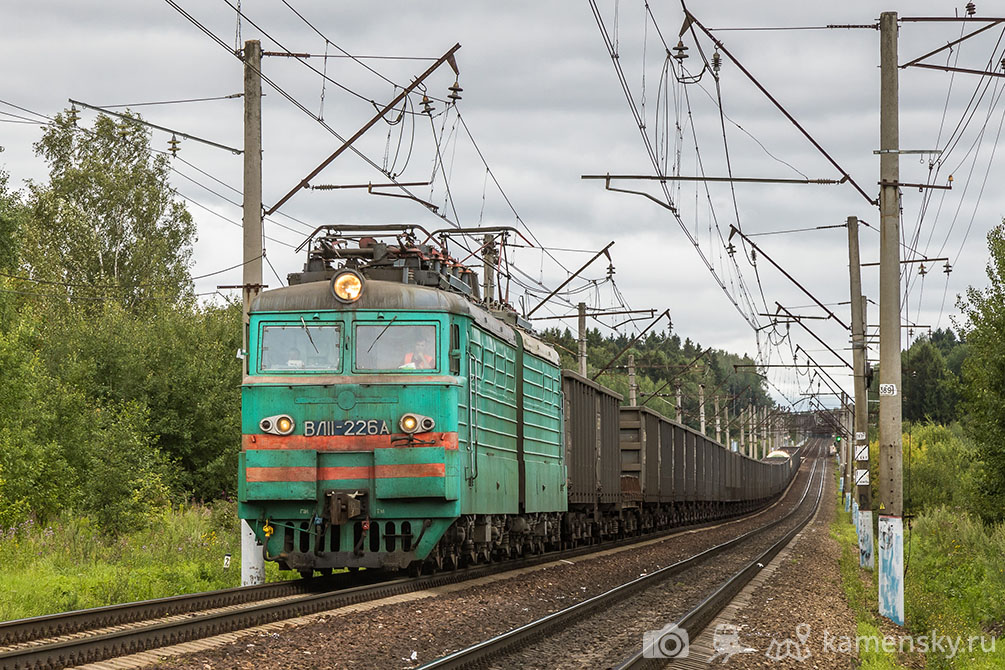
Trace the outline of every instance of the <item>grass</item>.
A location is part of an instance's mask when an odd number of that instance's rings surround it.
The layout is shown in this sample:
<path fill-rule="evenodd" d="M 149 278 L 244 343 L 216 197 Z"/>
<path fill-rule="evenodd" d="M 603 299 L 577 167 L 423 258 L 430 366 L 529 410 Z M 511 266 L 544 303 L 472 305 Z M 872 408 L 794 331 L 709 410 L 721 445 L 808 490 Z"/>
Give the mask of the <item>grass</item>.
<path fill-rule="evenodd" d="M 839 559 L 839 567 L 842 587 L 847 601 L 856 619 L 856 634 L 859 638 L 882 639 L 884 634 L 880 629 L 880 624 L 877 613 L 877 589 L 874 575 L 863 580 L 863 575 L 868 575 L 859 569 L 859 554 L 857 537 L 850 512 L 844 512 L 843 494 L 837 497 L 835 518 L 831 525 L 830 534 L 841 546 L 841 555 Z M 887 653 L 881 648 L 875 648 L 868 645 L 859 645 L 859 660 L 864 670 L 890 670 L 905 667 L 898 662 L 897 653 Z"/>
<path fill-rule="evenodd" d="M 986 645 L 1005 628 L 1005 525 L 991 529 L 962 512 L 940 508 L 929 511 L 914 520 L 905 550 L 907 563 L 905 579 L 905 615 L 908 631 L 893 632 L 893 625 L 877 614 L 877 573 L 859 569 L 857 538 L 850 513 L 844 511 L 843 500 L 837 499 L 837 515 L 829 532 L 841 545 L 839 564 L 842 586 L 847 601 L 856 618 L 858 635 L 881 639 L 885 635 L 911 634 L 920 645 L 921 636 L 945 636 L 962 641 L 962 646 L 954 655 L 938 650 L 930 650 L 920 659 L 921 652 L 903 654 L 859 645 L 859 662 L 864 670 L 884 670 L 906 667 L 925 667 L 936 670 L 980 670 L 1005 669 L 1005 640 L 995 640 L 995 651 L 984 651 L 978 639 L 972 651 L 967 648 L 970 638 L 984 636 Z"/>
<path fill-rule="evenodd" d="M 41 526 L 30 520 L 13 528 L 0 530 L 0 621 L 113 604 L 237 586 L 240 582 L 240 542 L 235 504 L 219 501 L 210 506 L 186 505 L 161 512 L 148 529 L 114 538 L 102 535 L 87 518 L 67 517 L 47 526 Z M 282 575 L 273 562 L 266 565 L 266 580 L 274 581 L 297 576 L 296 573 Z M 231 558 L 230 568 L 224 568 L 224 556 L 229 553 Z"/>
<path fill-rule="evenodd" d="M 905 550 L 908 559 L 905 589 L 906 616 L 912 631 L 918 634 L 934 630 L 954 638 L 959 636 L 965 644 L 971 636 L 990 638 L 994 635 L 1000 635 L 1005 627 L 1005 526 L 990 527 L 963 512 L 942 507 L 925 512 L 914 521 L 909 543 Z M 938 669 L 1005 668 L 1005 640 L 996 640 L 995 650 L 989 653 L 982 650 L 978 641 L 974 651 L 963 650 L 950 659 L 935 653 L 928 653 L 928 667 Z"/>

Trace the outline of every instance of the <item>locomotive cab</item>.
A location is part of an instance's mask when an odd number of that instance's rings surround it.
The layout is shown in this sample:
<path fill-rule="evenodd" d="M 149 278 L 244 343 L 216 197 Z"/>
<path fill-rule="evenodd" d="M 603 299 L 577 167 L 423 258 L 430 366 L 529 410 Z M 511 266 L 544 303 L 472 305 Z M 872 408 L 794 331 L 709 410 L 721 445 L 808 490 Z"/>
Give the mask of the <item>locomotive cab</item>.
<path fill-rule="evenodd" d="M 521 333 L 475 301 L 454 272 L 444 275 L 424 260 L 410 269 L 403 263 L 320 270 L 314 254 L 303 274 L 290 276 L 291 286 L 259 294 L 250 309 L 248 373 L 242 387 L 242 450 L 240 456 L 239 510 L 263 544 L 266 559 L 304 574 L 336 568 L 402 568 L 425 561 L 457 563 L 487 555 L 507 531 L 506 513 L 565 510 L 565 477 L 561 424 L 561 388 L 557 354 L 527 333 Z M 365 240 L 368 255 L 387 255 Z M 532 412 L 532 429 L 525 430 L 524 412 Z M 523 389 L 529 374 L 534 386 Z M 314 245 L 323 256 L 325 244 Z"/>

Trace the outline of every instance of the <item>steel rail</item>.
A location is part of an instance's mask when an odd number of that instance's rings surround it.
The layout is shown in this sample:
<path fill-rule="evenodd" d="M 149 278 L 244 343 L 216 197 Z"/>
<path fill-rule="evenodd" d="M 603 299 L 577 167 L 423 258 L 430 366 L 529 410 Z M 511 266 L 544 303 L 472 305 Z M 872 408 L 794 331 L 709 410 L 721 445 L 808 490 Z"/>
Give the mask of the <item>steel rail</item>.
<path fill-rule="evenodd" d="M 239 587 L 119 604 L 0 622 L 0 648 L 36 640 L 199 611 L 234 606 L 253 602 L 369 585 L 379 580 L 388 581 L 388 573 L 376 570 L 365 570 L 358 573 L 342 573 L 332 576 Z M 776 500 L 739 515 L 733 515 L 695 524 L 688 524 L 637 536 L 523 558 L 485 564 L 448 572 L 443 574 L 461 574 L 468 578 L 478 578 L 482 570 L 505 568 L 516 569 L 566 557 L 572 557 L 655 539 L 667 538 L 681 533 L 704 529 L 710 526 L 741 521 L 761 513 L 780 501 Z"/>
<path fill-rule="evenodd" d="M 9 644 L 21 644 L 49 636 L 64 635 L 131 623 L 146 623 L 141 626 L 51 643 L 42 642 L 0 651 L 0 670 L 31 668 L 59 668 L 94 662 L 282 620 L 335 609 L 349 605 L 461 582 L 481 577 L 657 539 L 664 539 L 687 532 L 746 520 L 778 504 L 794 482 L 795 475 L 785 491 L 749 512 L 612 541 L 466 568 L 420 578 L 403 578 L 331 591 L 332 587 L 369 572 L 377 579 L 388 575 L 377 571 L 341 574 L 331 577 L 235 588 L 24 619 L 0 624 Z M 243 609 L 192 616 L 180 621 L 155 621 L 159 617 L 249 603 Z M 302 594 L 300 597 L 276 603 L 249 604 L 258 601 Z"/>
<path fill-rule="evenodd" d="M 348 586 L 349 574 L 340 574 L 335 576 L 303 580 L 294 580 L 258 585 L 228 588 L 214 591 L 188 594 L 40 616 L 4 622 L 0 622 L 0 647 L 13 645 L 44 638 L 71 634 L 94 629 L 126 624 L 156 618 L 188 613 L 201 610 L 233 606 L 255 601 L 286 597 Z"/>
<path fill-rule="evenodd" d="M 750 540 L 787 520 L 801 508 L 810 490 L 818 466 L 827 457 L 819 457 L 814 460 L 805 489 L 792 511 L 781 518 L 702 551 L 694 555 L 551 614 L 499 635 L 420 666 L 419 670 L 452 670 L 478 666 L 485 663 L 491 658 L 525 647 L 556 629 L 563 629 L 576 620 L 588 615 L 595 610 L 612 605 L 727 550 Z M 827 471 L 824 466 L 821 470 L 821 489 Z"/>
<path fill-rule="evenodd" d="M 813 518 L 819 509 L 826 480 L 826 467 L 822 474 L 813 510 L 796 526 L 760 555 L 735 574 L 702 602 L 677 621 L 674 625 L 676 629 L 702 632 L 714 619 L 756 575 L 765 566 L 786 546 L 792 541 L 795 537 Z M 663 668 L 671 659 L 646 657 L 643 649 L 616 666 L 616 670 L 641 670 L 649 668 Z"/>

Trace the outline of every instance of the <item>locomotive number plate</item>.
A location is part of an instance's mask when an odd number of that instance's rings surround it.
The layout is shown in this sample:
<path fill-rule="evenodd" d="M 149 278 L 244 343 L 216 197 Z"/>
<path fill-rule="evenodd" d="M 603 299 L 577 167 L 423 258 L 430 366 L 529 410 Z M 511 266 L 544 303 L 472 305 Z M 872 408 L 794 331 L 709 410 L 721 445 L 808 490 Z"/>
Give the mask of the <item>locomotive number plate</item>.
<path fill-rule="evenodd" d="M 387 422 L 383 420 L 367 419 L 350 420 L 341 421 L 304 421 L 304 436 L 361 436 L 390 435 Z"/>

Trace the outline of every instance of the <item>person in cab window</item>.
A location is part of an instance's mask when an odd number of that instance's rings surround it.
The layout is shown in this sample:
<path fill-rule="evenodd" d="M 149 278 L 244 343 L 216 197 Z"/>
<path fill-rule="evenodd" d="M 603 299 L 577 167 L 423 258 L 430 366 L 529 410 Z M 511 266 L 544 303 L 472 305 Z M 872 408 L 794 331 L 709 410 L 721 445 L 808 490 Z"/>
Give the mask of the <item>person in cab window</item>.
<path fill-rule="evenodd" d="M 402 369 L 432 369 L 434 366 L 434 357 L 431 352 L 431 348 L 429 338 L 423 335 L 419 335 L 414 342 L 412 350 L 404 355 L 403 364 L 399 367 Z"/>

